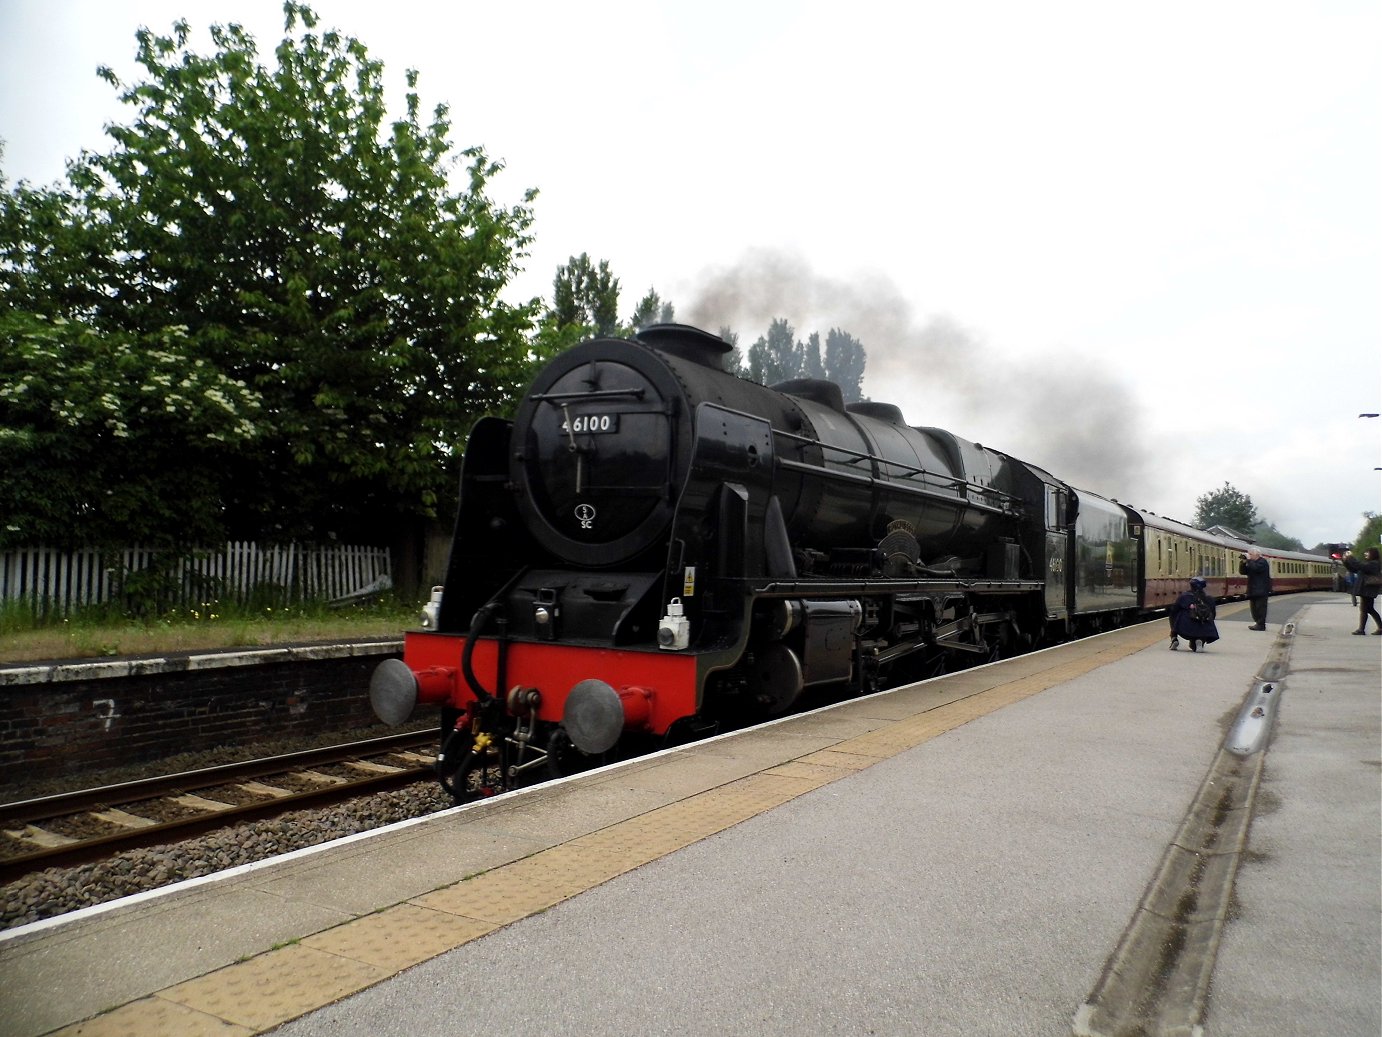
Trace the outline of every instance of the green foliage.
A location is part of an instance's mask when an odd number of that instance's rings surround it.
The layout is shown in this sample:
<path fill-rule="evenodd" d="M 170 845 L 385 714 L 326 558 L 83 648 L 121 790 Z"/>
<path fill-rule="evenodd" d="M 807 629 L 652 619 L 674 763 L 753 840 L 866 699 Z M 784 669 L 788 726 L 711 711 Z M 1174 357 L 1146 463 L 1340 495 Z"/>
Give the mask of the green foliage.
<path fill-rule="evenodd" d="M 578 257 L 571 257 L 566 265 L 559 267 L 553 283 L 553 305 L 547 316 L 548 321 L 558 332 L 568 334 L 575 332 L 577 341 L 590 336 L 607 336 L 619 333 L 618 317 L 619 283 L 610 271 L 608 261 L 601 260 L 596 267 L 585 252 Z"/>
<path fill-rule="evenodd" d="M 824 362 L 826 377 L 840 385 L 846 403 L 863 400 L 862 383 L 866 365 L 866 355 L 863 345 L 851 335 L 840 329 L 831 329 L 827 336 Z"/>
<path fill-rule="evenodd" d="M 635 308 L 629 323 L 632 331 L 637 331 L 648 326 L 675 322 L 675 310 L 671 301 L 663 301 L 656 291 L 652 287 Z"/>
<path fill-rule="evenodd" d="M 727 326 L 722 326 L 718 333 L 720 338 L 731 345 L 731 352 L 725 356 L 723 363 L 724 370 L 743 378 L 748 378 L 748 373 L 745 356 L 738 346 L 739 337 L 737 333 Z"/>
<path fill-rule="evenodd" d="M 1370 547 L 1382 547 L 1382 515 L 1368 511 L 1363 513 L 1365 522 L 1353 542 L 1353 551 L 1358 557 L 1362 557 L 1363 551 Z"/>
<path fill-rule="evenodd" d="M 188 352 L 186 329 L 173 327 L 149 334 L 118 331 L 100 332 L 85 323 L 63 320 L 49 321 L 23 312 L 0 314 L 0 498 L 5 504 L 0 546 L 144 543 L 155 548 L 177 540 L 217 537 L 221 530 L 217 512 L 207 504 L 219 493 L 214 471 L 227 451 L 249 448 L 258 437 L 262 406 L 260 394 Z"/>
<path fill-rule="evenodd" d="M 1278 530 L 1274 524 L 1263 521 L 1257 524 L 1250 535 L 1255 542 L 1262 546 L 1275 549 L 1305 552 L 1305 547 L 1299 539 L 1285 535 Z"/>
<path fill-rule="evenodd" d="M 1257 525 L 1258 520 L 1255 507 L 1247 495 L 1225 482 L 1222 489 L 1208 492 L 1196 499 L 1195 525 L 1202 529 L 1217 525 L 1225 526 L 1241 534 L 1250 536 Z"/>
<path fill-rule="evenodd" d="M 188 552 L 175 549 L 155 554 L 143 566 L 136 568 L 119 567 L 111 572 L 114 594 L 110 602 L 110 612 L 129 618 L 149 619 L 170 612 L 182 596 L 183 574 L 186 568 Z M 209 599 L 215 597 L 215 587 L 199 588 L 202 598 Z"/>
<path fill-rule="evenodd" d="M 784 319 L 778 318 L 771 323 L 766 335 L 757 339 L 748 351 L 748 367 L 750 379 L 765 386 L 802 376 L 803 347 L 796 342 L 794 328 Z"/>
<path fill-rule="evenodd" d="M 746 377 L 765 385 L 796 378 L 824 378 L 839 384 L 845 403 L 862 400 L 862 382 L 866 361 L 864 347 L 851 335 L 840 329 L 832 329 L 827 333 L 823 357 L 821 352 L 819 333 L 813 333 L 805 343 L 796 340 L 793 328 L 785 319 L 779 318 L 772 323 L 767 334 L 759 338 L 748 351 Z"/>
<path fill-rule="evenodd" d="M 812 332 L 804 345 L 802 357 L 802 373 L 803 377 L 819 379 L 825 377 L 825 369 L 821 349 L 820 337 L 818 332 Z"/>
<path fill-rule="evenodd" d="M 199 406 L 198 428 L 176 442 L 195 441 L 199 454 L 176 466 L 201 509 L 200 527 L 215 526 L 228 536 L 376 539 L 398 515 L 432 515 L 455 484 L 448 462 L 476 416 L 507 407 L 534 358 L 528 340 L 538 301 L 512 307 L 498 298 L 528 248 L 533 190 L 511 209 L 498 206 L 484 192 L 501 167 L 476 146 L 451 155 L 449 109 L 439 104 L 424 122 L 411 70 L 404 117 L 386 122 L 381 69 L 358 40 L 318 31 L 310 8 L 289 1 L 273 67 L 261 65 L 253 38 L 237 25 L 213 26 L 214 54 L 192 53 L 185 21 L 165 37 L 140 29 L 137 58 L 147 78 L 128 87 L 101 71 L 135 113 L 132 122 L 108 129 L 116 145 L 107 155 L 84 154 L 68 167 L 69 190 L 17 188 L 0 200 L 0 276 L 9 302 L 35 327 L 44 315 L 78 321 L 112 353 L 162 341 L 179 371 L 205 370 L 240 390 L 232 398 L 240 435 L 209 438 L 225 405 L 207 392 L 187 392 L 189 402 L 168 400 L 180 414 Z M 19 425 L 35 452 L 80 455 L 85 426 L 58 425 L 45 440 L 39 428 Z M 62 350 L 54 357 L 65 385 L 87 377 L 79 356 Z M 150 531 L 171 539 L 183 532 L 172 516 L 149 515 Z M 156 482 L 129 490 L 157 509 Z M 454 194 L 447 181 L 454 168 L 467 187 Z M 49 515 L 64 505 L 34 508 Z"/>
<path fill-rule="evenodd" d="M 0 638 L 4 639 L 7 660 L 14 661 L 160 653 L 210 648 L 311 641 L 333 641 L 364 637 L 392 637 L 415 623 L 420 604 L 386 595 L 377 601 L 335 609 L 321 603 L 249 605 L 207 598 L 193 606 L 136 616 L 106 605 L 82 607 L 69 614 L 38 615 L 22 602 L 0 602 Z"/>

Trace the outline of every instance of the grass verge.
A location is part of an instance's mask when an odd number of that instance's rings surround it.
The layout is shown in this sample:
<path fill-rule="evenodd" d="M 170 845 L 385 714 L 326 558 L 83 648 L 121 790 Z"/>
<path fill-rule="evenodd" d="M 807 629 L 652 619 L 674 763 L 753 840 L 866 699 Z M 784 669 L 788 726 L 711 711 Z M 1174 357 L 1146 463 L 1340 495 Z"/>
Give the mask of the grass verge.
<path fill-rule="evenodd" d="M 0 609 L 0 664 L 141 655 L 306 642 L 401 637 L 403 630 L 417 626 L 420 604 L 390 600 L 335 609 L 320 604 L 251 608 L 206 603 L 198 607 L 146 618 L 123 616 L 103 609 L 82 611 L 66 617 L 38 618 L 26 609 L 11 604 Z"/>

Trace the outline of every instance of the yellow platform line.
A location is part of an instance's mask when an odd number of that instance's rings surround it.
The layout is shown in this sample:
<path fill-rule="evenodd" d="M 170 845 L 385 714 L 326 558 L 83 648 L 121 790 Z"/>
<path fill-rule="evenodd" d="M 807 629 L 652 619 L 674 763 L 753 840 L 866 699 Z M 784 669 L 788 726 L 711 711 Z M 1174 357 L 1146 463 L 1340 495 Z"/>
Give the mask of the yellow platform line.
<path fill-rule="evenodd" d="M 93 1018 L 55 1031 L 51 1037 L 245 1037 L 263 1032 L 392 977 L 401 970 L 450 951 L 495 930 L 548 909 L 580 893 L 989 714 L 1144 649 L 1167 637 L 1163 624 L 1151 623 L 1128 629 L 1116 642 L 1014 681 L 975 688 L 959 700 L 931 706 L 881 728 L 650 811 L 434 891 L 173 986 Z"/>

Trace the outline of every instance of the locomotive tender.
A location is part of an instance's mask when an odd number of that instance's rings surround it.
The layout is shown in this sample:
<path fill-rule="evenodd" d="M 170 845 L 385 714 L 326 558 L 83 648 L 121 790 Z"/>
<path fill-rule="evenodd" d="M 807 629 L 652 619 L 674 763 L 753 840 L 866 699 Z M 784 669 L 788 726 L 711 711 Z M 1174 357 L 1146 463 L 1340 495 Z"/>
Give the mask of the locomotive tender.
<path fill-rule="evenodd" d="M 1190 574 L 1204 573 L 1219 598 L 1243 593 L 1236 555 L 1245 545 L 1157 518 L 1072 486 L 1033 465 L 935 428 L 908 427 L 898 407 L 870 402 L 844 405 L 837 385 L 802 379 L 766 388 L 723 371 L 727 342 L 687 325 L 658 325 L 623 339 L 596 338 L 557 356 L 539 372 L 512 421 L 484 417 L 472 429 L 463 458 L 458 514 L 446 580 L 426 614 L 424 630 L 407 632 L 403 659 L 381 664 L 371 681 L 371 703 L 384 722 L 402 723 L 419 702 L 441 705 L 440 779 L 457 800 L 517 784 L 529 770 L 566 774 L 615 750 L 669 744 L 745 720 L 782 714 L 806 694 L 857 694 L 940 672 L 957 660 L 983 661 L 1083 632 L 1111 628 L 1169 604 Z M 1316 555 L 1271 555 L 1278 590 L 1331 587 L 1332 565 Z"/>

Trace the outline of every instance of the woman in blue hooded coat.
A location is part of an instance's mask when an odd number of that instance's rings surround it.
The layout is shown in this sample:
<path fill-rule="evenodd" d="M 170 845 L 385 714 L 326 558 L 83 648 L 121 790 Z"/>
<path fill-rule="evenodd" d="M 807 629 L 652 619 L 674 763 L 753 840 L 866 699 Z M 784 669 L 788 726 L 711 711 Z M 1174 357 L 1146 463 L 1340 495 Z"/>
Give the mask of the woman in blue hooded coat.
<path fill-rule="evenodd" d="M 1170 609 L 1169 616 L 1171 631 L 1170 650 L 1176 650 L 1179 646 L 1179 638 L 1186 638 L 1192 653 L 1220 638 L 1214 621 L 1216 613 L 1215 602 L 1206 592 L 1207 580 L 1197 576 L 1190 579 L 1190 589 L 1180 595 Z"/>

